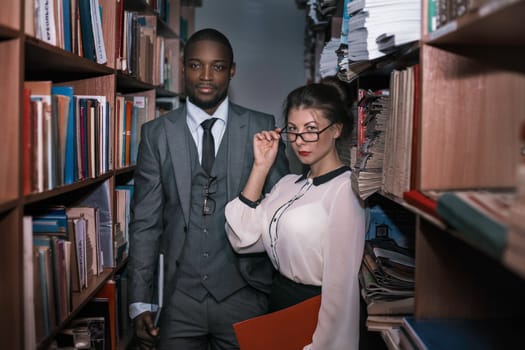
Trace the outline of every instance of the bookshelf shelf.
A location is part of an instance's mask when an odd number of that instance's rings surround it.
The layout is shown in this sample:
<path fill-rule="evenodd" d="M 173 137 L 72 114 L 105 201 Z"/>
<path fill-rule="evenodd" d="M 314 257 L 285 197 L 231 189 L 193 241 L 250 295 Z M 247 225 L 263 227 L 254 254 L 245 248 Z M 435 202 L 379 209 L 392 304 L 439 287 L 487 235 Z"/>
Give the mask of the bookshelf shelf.
<path fill-rule="evenodd" d="M 431 223 L 435 226 L 442 230 L 448 230 L 448 228 L 444 222 L 439 218 L 429 214 L 414 206 L 408 203 L 404 200 L 395 196 L 390 194 L 383 191 L 379 191 L 380 195 L 394 202 L 412 212 L 418 216 L 426 220 Z"/>
<path fill-rule="evenodd" d="M 107 66 L 98 64 L 92 61 L 61 49 L 32 37 L 25 37 L 25 66 L 30 76 L 37 75 L 41 76 L 54 77 L 59 74 L 59 80 L 71 80 L 71 76 L 92 76 L 108 74 L 113 74 L 114 70 Z M 60 73 L 67 74 L 68 78 L 60 77 Z"/>
<path fill-rule="evenodd" d="M 156 90 L 156 95 L 159 97 L 175 97 L 179 95 L 179 94 L 176 93 L 165 89 L 161 87 L 158 87 L 154 90 Z"/>
<path fill-rule="evenodd" d="M 134 92 L 139 91 L 150 90 L 155 88 L 153 85 L 139 80 L 132 76 L 121 71 L 119 71 L 117 75 L 117 88 L 119 91 Z"/>
<path fill-rule="evenodd" d="M 3 40 L 15 38 L 18 36 L 18 32 L 15 30 L 11 28 L 7 27 L 3 25 L 0 25 L 0 40 Z"/>
<path fill-rule="evenodd" d="M 3 213 L 10 211 L 16 208 L 18 204 L 18 200 L 16 199 L 14 200 L 7 201 L 5 202 L 0 204 L 0 215 Z"/>
<path fill-rule="evenodd" d="M 117 169 L 115 171 L 115 175 L 118 176 L 123 176 L 128 175 L 133 173 L 135 169 L 135 168 L 134 164 L 133 166 L 128 166 L 123 168 Z"/>
<path fill-rule="evenodd" d="M 27 205 L 36 203 L 57 197 L 62 195 L 71 193 L 75 191 L 81 190 L 87 187 L 93 186 L 101 183 L 113 176 L 113 172 L 108 172 L 110 173 L 103 174 L 95 178 L 85 179 L 69 185 L 62 186 L 49 190 L 43 192 L 26 195 L 23 202 Z"/>
<path fill-rule="evenodd" d="M 523 14 L 525 11 L 525 1 L 521 0 L 501 1 L 492 0 L 474 12 L 461 17 L 448 23 L 425 37 L 425 43 L 433 45 L 465 45 L 470 46 L 481 45 L 485 47 L 490 46 L 515 46 L 517 47 L 525 45 L 525 33 L 523 30 Z"/>

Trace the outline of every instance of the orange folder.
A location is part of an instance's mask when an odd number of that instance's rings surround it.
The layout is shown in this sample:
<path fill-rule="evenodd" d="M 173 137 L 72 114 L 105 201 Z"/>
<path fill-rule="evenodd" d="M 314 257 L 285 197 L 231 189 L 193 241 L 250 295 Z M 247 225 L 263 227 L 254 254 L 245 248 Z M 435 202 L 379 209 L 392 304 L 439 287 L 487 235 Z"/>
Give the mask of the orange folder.
<path fill-rule="evenodd" d="M 304 346 L 311 343 L 313 334 L 317 324 L 319 310 L 322 296 L 318 295 L 290 307 L 275 312 L 260 316 L 236 323 L 233 326 L 241 350 L 302 350 Z"/>

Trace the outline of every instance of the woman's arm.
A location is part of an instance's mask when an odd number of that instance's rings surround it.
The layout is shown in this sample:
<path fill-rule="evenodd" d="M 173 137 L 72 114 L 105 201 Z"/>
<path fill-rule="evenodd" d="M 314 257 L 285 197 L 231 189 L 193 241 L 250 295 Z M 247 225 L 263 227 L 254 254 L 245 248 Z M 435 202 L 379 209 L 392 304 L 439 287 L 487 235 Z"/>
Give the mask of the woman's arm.
<path fill-rule="evenodd" d="M 335 191 L 336 195 L 333 200 L 329 214 L 331 223 L 323 244 L 323 264 L 322 298 L 317 327 L 314 333 L 313 342 L 304 349 L 358 349 L 359 339 L 359 300 L 360 296 L 359 291 L 358 275 L 363 255 L 365 235 L 365 212 L 360 202 L 353 192 L 350 181 L 348 181 Z"/>
<path fill-rule="evenodd" d="M 281 129 L 278 128 L 274 130 L 262 131 L 254 135 L 253 140 L 254 162 L 248 179 L 242 193 L 243 196 L 250 201 L 256 203 L 261 197 L 266 179 L 275 160 L 279 149 L 279 144 L 280 138 L 279 133 Z"/>

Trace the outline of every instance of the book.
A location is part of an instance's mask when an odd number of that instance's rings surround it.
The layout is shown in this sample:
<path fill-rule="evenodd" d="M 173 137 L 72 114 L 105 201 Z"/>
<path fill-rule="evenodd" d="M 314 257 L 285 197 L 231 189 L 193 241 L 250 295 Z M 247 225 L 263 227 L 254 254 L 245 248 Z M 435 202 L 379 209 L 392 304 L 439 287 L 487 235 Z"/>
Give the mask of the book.
<path fill-rule="evenodd" d="M 35 286 L 35 277 L 34 268 L 38 266 L 34 262 L 33 245 L 32 241 L 33 237 L 32 226 L 32 220 L 31 216 L 24 215 L 23 220 L 23 272 L 23 293 L 24 327 L 25 325 L 24 339 L 25 349 L 32 349 L 36 348 L 37 342 L 37 333 L 40 338 L 41 336 L 40 331 L 37 331 L 36 317 L 42 317 L 41 313 L 36 311 L 37 298 L 35 294 L 38 294 L 38 290 Z"/>
<path fill-rule="evenodd" d="M 433 198 L 429 197 L 422 192 L 418 190 L 411 190 L 403 193 L 403 198 L 407 203 L 411 205 L 434 217 L 439 217 L 437 211 L 437 202 Z"/>
<path fill-rule="evenodd" d="M 102 9 L 99 4 L 99 0 L 90 0 L 90 5 L 89 3 L 92 28 L 94 49 L 95 51 L 95 61 L 100 64 L 103 64 L 107 62 L 106 51 L 104 40 L 104 35 L 102 29 Z"/>
<path fill-rule="evenodd" d="M 68 219 L 79 218 L 84 218 L 86 221 L 86 251 L 87 273 L 88 280 L 92 276 L 98 276 L 102 271 L 99 264 L 100 256 L 100 247 L 99 238 L 100 234 L 99 217 L 99 212 L 97 207 L 78 207 L 68 207 L 66 211 Z"/>
<path fill-rule="evenodd" d="M 163 297 L 164 285 L 164 254 L 159 254 L 157 276 L 158 276 L 157 283 L 157 310 L 155 314 L 154 323 L 154 327 L 158 327 L 160 319 L 161 312 L 163 308 L 163 301 L 164 295 Z"/>
<path fill-rule="evenodd" d="M 517 349 L 525 347 L 525 339 L 521 336 L 525 323 L 523 319 L 497 319 L 477 320 L 455 319 L 416 319 L 413 317 L 404 317 L 402 329 L 406 332 L 415 349 L 420 350 L 434 350 L 441 349 L 445 350 L 480 349 Z"/>
<path fill-rule="evenodd" d="M 75 134 L 76 123 L 75 122 L 75 112 L 74 89 L 70 86 L 54 86 L 52 88 L 52 94 L 62 96 L 66 98 L 61 104 L 62 108 L 67 108 L 67 111 L 63 111 L 60 115 L 61 119 L 59 124 L 60 128 L 61 139 L 60 143 L 61 147 L 61 170 L 64 184 L 70 184 L 76 181 L 75 172 L 75 155 L 76 151 Z"/>
<path fill-rule="evenodd" d="M 32 222 L 32 229 L 34 233 L 43 234 L 50 234 L 57 235 L 65 237 L 67 236 L 67 219 L 66 210 L 65 206 L 53 206 L 49 207 L 36 208 L 31 210 Z"/>
<path fill-rule="evenodd" d="M 34 188 L 36 192 L 41 192 L 47 189 L 51 189 L 52 181 L 49 176 L 49 167 L 50 159 L 52 154 L 50 145 L 52 141 L 50 134 L 52 130 L 51 127 L 52 101 L 51 96 L 52 82 L 48 80 L 44 81 L 24 81 L 24 88 L 31 90 L 32 119 L 32 123 L 35 130 L 35 134 L 32 141 L 33 147 L 33 164 L 34 168 L 33 175 Z"/>
<path fill-rule="evenodd" d="M 236 336 L 241 349 L 262 350 L 270 349 L 275 350 L 280 350 L 301 349 L 306 345 L 311 343 L 313 334 L 317 324 L 318 314 L 321 303 L 321 295 L 307 299 L 302 302 L 284 309 L 236 323 L 233 325 Z"/>
<path fill-rule="evenodd" d="M 95 61 L 95 46 L 93 28 L 91 12 L 91 0 L 78 0 L 78 4 L 81 34 L 82 52 L 84 57 L 90 60 Z"/>
<path fill-rule="evenodd" d="M 68 239 L 71 244 L 69 263 L 70 267 L 70 282 L 69 284 L 71 292 L 79 292 L 82 288 L 80 277 L 81 273 L 77 247 L 78 245 L 76 236 L 74 219 L 68 219 Z"/>
<path fill-rule="evenodd" d="M 55 16 L 55 1 L 35 0 L 35 5 L 36 13 L 35 17 L 36 21 L 36 37 L 49 44 L 56 46 L 57 44 L 57 32 Z"/>
<path fill-rule="evenodd" d="M 110 347 L 105 347 L 110 350 L 117 348 L 118 330 L 117 320 L 118 316 L 117 311 L 117 299 L 116 282 L 113 280 L 108 280 L 104 285 L 97 293 L 94 300 L 91 304 L 100 303 L 100 305 L 96 305 L 97 308 L 103 308 L 104 310 L 100 312 L 106 314 L 106 309 L 105 304 L 107 300 L 107 310 L 108 314 L 106 319 L 108 323 L 106 327 L 109 328 L 109 332 L 105 333 L 110 336 L 106 338 Z M 93 315 L 94 310 L 89 310 Z M 90 305 L 86 306 L 90 308 Z"/>
<path fill-rule="evenodd" d="M 113 226 L 113 220 L 112 195 L 110 189 L 110 184 L 109 180 L 101 183 L 95 189 L 79 199 L 76 204 L 80 206 L 93 207 L 98 208 L 99 221 L 98 223 L 99 231 L 100 257 L 100 268 L 116 267 L 114 251 L 114 239 L 112 230 Z"/>
<path fill-rule="evenodd" d="M 468 243 L 495 259 L 500 260 L 506 247 L 507 241 L 507 219 L 510 207 L 515 200 L 516 193 L 513 191 L 454 191 L 441 194 L 437 200 L 437 212 L 444 221 L 455 229 L 453 233 L 457 235 Z"/>
<path fill-rule="evenodd" d="M 28 88 L 24 88 L 23 93 L 23 147 L 22 151 L 23 165 L 23 192 L 25 195 L 29 194 L 34 190 L 32 185 L 33 167 L 35 166 L 32 161 L 32 155 L 33 149 L 36 145 L 33 144 L 32 132 L 34 127 L 31 112 L 31 92 Z"/>
<path fill-rule="evenodd" d="M 39 281 L 42 304 L 42 316 L 43 332 L 44 336 L 48 336 L 57 324 L 57 316 L 55 308 L 55 293 L 53 281 L 53 265 L 52 249 L 49 238 L 48 236 L 46 240 L 33 238 L 33 245 L 37 256 L 38 263 L 37 274 Z M 39 323 L 39 319 L 35 322 Z"/>

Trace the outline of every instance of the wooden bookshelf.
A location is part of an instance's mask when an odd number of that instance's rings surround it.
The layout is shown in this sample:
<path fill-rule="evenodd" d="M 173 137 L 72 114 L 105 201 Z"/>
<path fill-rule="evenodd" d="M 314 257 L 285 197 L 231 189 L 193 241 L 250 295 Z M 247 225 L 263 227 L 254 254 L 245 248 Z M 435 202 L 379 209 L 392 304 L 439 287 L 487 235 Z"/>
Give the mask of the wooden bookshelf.
<path fill-rule="evenodd" d="M 20 31 L 22 20 L 21 15 L 22 8 L 19 1 L 15 0 L 8 0 L 2 2 L 2 10 L 0 14 L 0 27 L 4 26 L 12 29 L 16 31 Z"/>
<path fill-rule="evenodd" d="M 512 1 L 490 1 L 474 12 L 456 19 L 431 33 L 424 32 L 420 58 L 421 66 L 421 128 L 419 138 L 419 169 L 418 188 L 439 190 L 456 189 L 504 188 L 516 186 L 516 168 L 520 157 L 519 128 L 525 120 L 525 69 L 522 64 L 525 60 L 525 32 L 521 30 L 525 8 L 525 0 Z M 503 263 L 488 256 L 457 237 L 455 233 L 442 228 L 421 216 L 418 224 L 416 254 L 416 301 L 415 318 L 437 318 L 490 319 L 508 318 L 522 321 L 524 304 L 525 280 L 508 268 Z"/>
<path fill-rule="evenodd" d="M 19 187 L 20 175 L 19 162 L 20 154 L 19 150 L 20 144 L 20 108 L 21 98 L 19 86 L 19 82 L 21 78 L 21 64 L 20 60 L 21 50 L 21 43 L 19 39 L 12 39 L 0 42 L 0 86 L 5 87 L 13 87 L 0 95 L 0 103 L 3 112 L 0 118 L 2 125 L 0 129 L 0 133 L 4 149 L 0 154 L 0 192 L 0 203 L 18 198 L 19 194 Z"/>
<path fill-rule="evenodd" d="M 23 260 L 23 250 L 29 243 L 23 239 L 23 216 L 35 208 L 54 204 L 74 205 L 103 185 L 108 184 L 110 191 L 109 203 L 115 223 L 115 201 L 113 192 L 116 186 L 128 183 L 133 177 L 134 165 L 118 167 L 114 164 L 109 170 L 97 172 L 97 176 L 81 179 L 69 184 L 56 186 L 40 192 L 24 193 L 23 178 L 26 171 L 22 158 L 25 147 L 23 130 L 24 100 L 23 91 L 25 81 L 51 81 L 54 86 L 72 86 L 76 95 L 91 95 L 104 96 L 108 102 L 111 130 L 115 130 L 116 93 L 143 94 L 150 100 L 147 111 L 148 115 L 155 115 L 155 97 L 160 96 L 177 96 L 178 92 L 161 85 L 152 85 L 117 70 L 117 20 L 118 4 L 123 2 L 125 7 L 156 16 L 157 12 L 145 0 L 98 0 L 101 8 L 102 29 L 107 62 L 101 64 L 55 46 L 36 38 L 31 10 L 37 0 L 7 0 L 2 2 L 0 17 L 0 103 L 2 110 L 0 117 L 0 138 L 3 146 L 0 152 L 0 233 L 2 241 L 0 248 L 0 319 L 2 347 L 8 349 L 23 349 L 27 346 L 46 350 L 55 337 L 88 303 L 107 281 L 125 268 L 125 262 L 115 267 L 105 268 L 101 274 L 90 279 L 89 288 L 73 293 L 72 308 L 66 318 L 51 326 L 50 333 L 42 338 L 28 341 L 31 333 L 24 312 L 35 306 L 24 299 L 24 280 L 27 270 Z M 178 37 L 181 12 L 181 0 L 172 0 L 167 22 L 157 17 L 157 33 L 170 42 L 169 47 L 176 46 L 176 51 L 170 64 L 173 71 L 178 72 L 180 43 Z M 115 148 L 117 134 L 111 134 L 109 142 L 113 160 L 118 152 Z M 128 339 L 124 338 L 118 346 L 126 349 Z M 186 8 L 186 16 L 192 14 L 193 8 Z M 177 80 L 173 85 L 177 90 L 181 83 Z M 176 80 L 181 77 L 175 73 Z"/>

